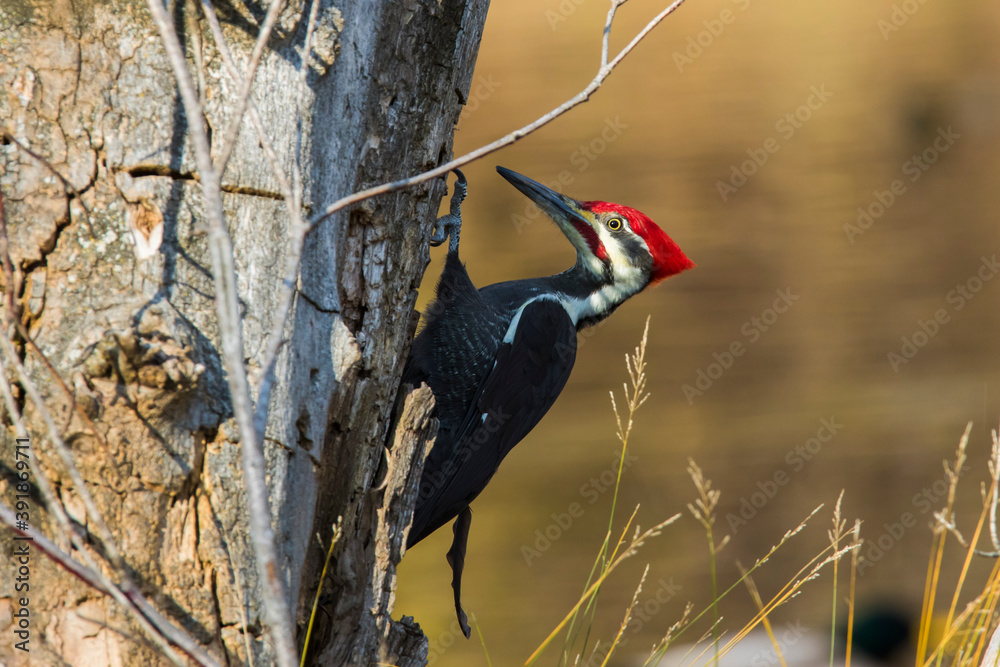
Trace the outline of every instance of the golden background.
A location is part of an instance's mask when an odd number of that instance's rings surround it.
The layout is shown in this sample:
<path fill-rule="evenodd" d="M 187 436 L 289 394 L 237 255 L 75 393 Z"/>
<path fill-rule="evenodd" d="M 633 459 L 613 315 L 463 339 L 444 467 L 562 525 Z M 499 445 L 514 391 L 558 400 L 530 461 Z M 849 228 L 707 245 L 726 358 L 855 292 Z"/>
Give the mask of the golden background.
<path fill-rule="evenodd" d="M 523 141 L 465 169 L 470 193 L 464 208 L 462 256 L 476 285 L 560 272 L 575 261 L 571 246 L 544 216 L 525 225 L 528 201 L 492 171 L 499 163 L 577 197 L 613 201 L 639 208 L 659 223 L 699 266 L 625 303 L 605 324 L 583 335 L 573 376 L 553 410 L 509 456 L 474 508 L 464 585 L 465 607 L 479 624 L 494 665 L 521 664 L 579 597 L 607 526 L 612 495 L 583 488 L 610 468 L 620 454 L 608 394 L 626 379 L 624 355 L 635 347 L 650 316 L 648 387 L 652 396 L 638 414 L 616 515 L 618 530 L 635 504 L 643 528 L 680 511 L 684 516 L 612 577 L 602 593 L 592 639 L 609 640 L 617 629 L 646 561 L 652 565 L 640 604 L 671 583 L 675 595 L 633 633 L 611 663 L 636 665 L 691 600 L 698 612 L 711 600 L 705 532 L 685 509 L 696 493 L 684 468 L 692 456 L 722 492 L 716 536 L 733 535 L 718 559 L 721 588 L 737 580 L 736 560 L 749 566 L 817 504 L 827 503 L 810 527 L 755 576 L 766 600 L 825 544 L 831 510 L 842 488 L 846 519 L 861 518 L 869 562 L 857 586 L 861 605 L 890 599 L 918 614 L 931 538 L 931 514 L 945 501 L 933 491 L 968 421 L 974 421 L 957 522 L 968 533 L 975 527 L 992 429 L 1000 416 L 1000 282 L 994 260 L 1000 245 L 1000 4 L 990 0 L 800 2 L 791 0 L 690 0 L 632 53 L 590 101 Z M 471 150 L 531 121 L 582 89 L 596 72 L 607 4 L 598 0 L 508 0 L 491 6 L 471 94 L 457 133 L 456 155 Z M 446 527 L 408 553 L 400 569 L 396 614 L 414 616 L 430 638 L 434 665 L 487 664 L 477 637 L 468 642 L 456 633 L 446 553 L 452 532 Z M 794 621 L 828 638 L 832 589 L 829 572 L 773 617 L 776 623 Z M 611 49 L 621 48 L 665 3 L 635 0 L 618 11 Z M 523 553 L 575 502 L 584 510 L 530 565 Z M 723 629 L 738 630 L 755 610 L 742 586 L 722 602 Z M 444 250 L 433 250 L 419 305 L 426 306 L 443 265 Z M 702 395 L 685 394 L 700 372 L 717 375 Z M 711 366 L 737 342 L 746 350 L 723 369 Z M 745 500 L 763 504 L 744 525 L 734 521 Z M 907 512 L 917 519 L 900 537 L 885 537 Z M 795 298 L 783 314 L 768 313 L 780 292 Z M 890 362 L 916 334 L 912 360 Z M 992 562 L 976 563 L 969 578 L 980 583 Z M 703 621 L 684 640 L 693 640 L 710 626 Z M 539 664 L 555 664 L 558 651 L 550 650 Z M 858 207 L 873 215 L 861 228 Z M 927 151 L 926 171 L 912 161 Z M 751 173 L 741 185 L 733 170 Z"/>

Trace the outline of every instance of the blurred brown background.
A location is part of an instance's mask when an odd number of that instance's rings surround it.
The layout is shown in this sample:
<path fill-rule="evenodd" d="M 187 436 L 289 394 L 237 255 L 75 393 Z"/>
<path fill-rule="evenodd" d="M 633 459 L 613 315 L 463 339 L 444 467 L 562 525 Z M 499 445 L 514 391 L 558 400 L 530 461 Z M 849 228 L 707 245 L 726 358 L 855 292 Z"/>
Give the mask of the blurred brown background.
<path fill-rule="evenodd" d="M 969 534 L 975 526 L 991 437 L 1000 416 L 1000 279 L 990 258 L 1000 255 L 1000 5 L 991 0 L 796 2 L 792 0 L 690 0 L 631 54 L 591 101 L 516 145 L 470 167 L 461 252 L 477 285 L 562 271 L 574 262 L 572 247 L 545 217 L 523 225 L 527 201 L 492 171 L 499 163 L 546 183 L 569 182 L 559 189 L 580 199 L 604 199 L 635 206 L 655 219 L 699 266 L 633 299 L 599 328 L 584 336 L 571 381 L 551 412 L 509 458 L 476 503 L 464 584 L 465 605 L 480 625 L 494 665 L 521 664 L 578 598 L 607 525 L 611 495 L 582 488 L 609 468 L 619 453 L 608 394 L 625 380 L 624 355 L 635 347 L 650 316 L 649 400 L 638 415 L 617 516 L 619 527 L 637 502 L 643 527 L 681 511 L 684 516 L 613 577 L 603 592 L 593 637 L 612 638 L 646 561 L 652 566 L 640 603 L 654 597 L 663 582 L 674 584 L 674 596 L 627 638 L 613 664 L 628 664 L 649 649 L 691 600 L 699 612 L 711 598 L 704 533 L 685 508 L 696 494 L 685 469 L 690 455 L 722 491 L 717 536 L 733 533 L 726 518 L 782 471 L 788 478 L 736 533 L 718 559 L 721 587 L 737 579 L 736 560 L 749 565 L 819 503 L 828 504 L 810 528 L 755 577 L 767 599 L 825 544 L 830 511 L 842 488 L 846 518 L 864 520 L 863 536 L 890 548 L 874 552 L 858 586 L 861 603 L 893 599 L 918 612 L 930 543 L 930 514 L 944 503 L 933 489 L 967 422 L 974 422 L 957 523 Z M 492 3 L 470 100 L 460 124 L 456 153 L 466 152 L 538 117 L 580 90 L 596 72 L 607 4 L 601 0 L 521 0 Z M 478 641 L 456 635 L 446 553 L 452 532 L 444 528 L 409 553 L 401 566 L 396 612 L 415 616 L 431 640 L 435 665 L 487 664 Z M 775 616 L 828 636 L 832 580 L 825 576 Z M 635 0 L 620 11 L 611 42 L 618 49 L 666 3 Z M 523 552 L 575 501 L 585 512 L 529 565 Z M 754 612 L 742 587 L 723 602 L 724 628 L 735 632 Z M 421 291 L 421 306 L 428 303 L 445 255 L 435 251 Z M 839 425 L 830 441 L 801 455 L 825 420 Z M 738 340 L 746 350 L 725 369 L 711 367 Z M 684 384 L 697 388 L 699 371 L 717 376 L 701 396 L 685 395 Z M 796 298 L 784 314 L 769 313 L 779 290 Z M 898 537 L 883 537 L 908 512 L 917 522 Z M 970 574 L 970 586 L 982 582 L 990 563 L 979 563 Z M 555 664 L 556 650 L 539 664 Z"/>

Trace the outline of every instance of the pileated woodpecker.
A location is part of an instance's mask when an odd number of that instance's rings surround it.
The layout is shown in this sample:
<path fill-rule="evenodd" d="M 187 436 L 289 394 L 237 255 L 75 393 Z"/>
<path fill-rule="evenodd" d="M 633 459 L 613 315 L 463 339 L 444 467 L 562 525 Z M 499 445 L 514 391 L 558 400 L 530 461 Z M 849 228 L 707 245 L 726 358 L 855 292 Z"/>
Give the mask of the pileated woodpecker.
<path fill-rule="evenodd" d="M 578 258 L 573 268 L 553 276 L 505 282 L 476 289 L 459 258 L 460 205 L 466 194 L 466 179 L 459 171 L 449 214 L 439 219 L 431 243 L 438 246 L 450 235 L 449 251 L 437 291 L 437 298 L 425 314 L 425 325 L 414 341 L 402 380 L 416 387 L 424 381 L 435 395 L 439 432 L 425 462 L 407 547 L 411 547 L 455 517 L 453 545 L 446 556 L 452 568 L 456 612 L 466 638 L 471 634 L 460 600 L 462 574 L 471 519 L 470 504 L 490 481 L 504 457 L 533 428 L 553 404 L 568 379 L 575 360 L 577 331 L 605 318 L 630 297 L 648 287 L 694 266 L 673 240 L 645 215 L 631 208 L 607 202 L 574 200 L 501 166 L 496 171 L 549 215 L 576 248 Z"/>

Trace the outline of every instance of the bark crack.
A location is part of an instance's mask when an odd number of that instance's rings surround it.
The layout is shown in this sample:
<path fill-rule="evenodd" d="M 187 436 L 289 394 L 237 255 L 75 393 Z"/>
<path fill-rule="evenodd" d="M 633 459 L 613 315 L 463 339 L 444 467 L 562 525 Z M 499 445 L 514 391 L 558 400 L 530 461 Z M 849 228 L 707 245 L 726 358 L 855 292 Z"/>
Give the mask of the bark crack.
<path fill-rule="evenodd" d="M 178 171 L 166 165 L 141 165 L 124 169 L 125 173 L 136 179 L 144 177 L 154 176 L 167 177 L 175 180 L 200 181 L 198 174 L 192 172 Z M 219 188 L 224 192 L 231 194 L 245 195 L 264 198 L 273 200 L 284 201 L 284 196 L 280 193 L 253 187 L 222 183 Z M 303 208 L 307 215 L 312 213 L 311 209 L 307 206 Z"/>
<path fill-rule="evenodd" d="M 301 297 L 315 309 L 321 313 L 337 315 L 341 314 L 340 310 L 327 308 L 320 305 L 314 300 L 308 296 L 305 292 L 300 289 L 298 293 Z"/>
<path fill-rule="evenodd" d="M 26 276 L 38 268 L 47 268 L 47 259 L 49 255 L 56 251 L 62 231 L 72 225 L 73 221 L 71 202 L 76 198 L 83 206 L 88 228 L 90 228 L 89 210 L 83 202 L 83 195 L 96 185 L 98 176 L 96 172 L 91 176 L 83 187 L 77 188 L 52 165 L 48 160 L 32 151 L 5 132 L 0 132 L 0 145 L 6 146 L 12 143 L 19 149 L 25 152 L 33 159 L 38 161 L 62 183 L 65 208 L 63 215 L 54 221 L 55 227 L 51 236 L 38 246 L 39 258 L 35 260 L 24 259 L 20 261 L 22 274 Z M 24 294 L 26 280 L 22 282 L 19 286 L 19 293 L 14 296 L 20 301 Z M 65 137 L 65 130 L 56 121 L 55 125 Z M 61 111 L 57 116 L 57 121 L 61 119 Z M 21 201 L 12 197 L 11 201 Z"/>

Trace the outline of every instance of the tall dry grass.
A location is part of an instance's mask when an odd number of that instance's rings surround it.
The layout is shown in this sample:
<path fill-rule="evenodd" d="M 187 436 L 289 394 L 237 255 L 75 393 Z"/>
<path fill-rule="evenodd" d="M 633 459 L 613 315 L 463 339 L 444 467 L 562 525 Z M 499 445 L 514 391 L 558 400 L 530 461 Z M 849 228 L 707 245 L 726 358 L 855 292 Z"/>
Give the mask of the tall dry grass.
<path fill-rule="evenodd" d="M 829 664 L 850 666 L 854 651 L 857 575 L 862 562 L 862 520 L 856 519 L 849 525 L 842 513 L 843 490 L 836 501 L 827 533 L 828 545 L 801 566 L 770 599 L 764 600 L 754 583 L 753 574 L 771 561 L 777 551 L 801 534 L 824 506 L 816 507 L 747 569 L 738 564 L 740 576 L 720 589 L 718 562 L 732 536 L 720 533 L 715 514 L 721 493 L 692 458 L 687 467 L 697 494 L 687 509 L 705 530 L 712 601 L 695 613 L 690 602 L 673 623 L 666 623 L 661 639 L 645 658 L 644 667 L 660 665 L 666 651 L 681 638 L 701 632 L 690 644 L 683 665 L 716 665 L 756 628 L 763 627 L 780 665 L 788 667 L 770 621 L 776 610 L 793 602 L 816 605 L 823 589 L 809 584 L 824 575 L 830 579 L 830 609 Z M 996 520 L 1000 481 L 1000 442 L 994 430 L 988 482 L 982 483 L 982 510 L 970 540 L 963 538 L 954 509 L 960 473 L 967 460 L 970 423 L 961 439 L 953 461 L 943 463 L 949 485 L 945 506 L 934 515 L 923 604 L 917 636 L 916 667 L 1000 667 L 1000 632 L 997 628 L 997 606 L 1000 590 L 1000 542 Z M 604 639 L 593 637 L 601 590 L 624 561 L 637 555 L 681 515 L 675 515 L 644 532 L 634 525 L 637 506 L 619 530 L 614 527 L 623 466 L 619 466 L 618 476 L 611 499 L 608 526 L 579 599 L 523 664 L 534 665 L 561 636 L 561 648 L 556 661 L 558 665 L 608 665 L 622 641 L 650 569 L 647 564 L 615 634 Z M 625 356 L 628 381 L 624 386 L 622 406 L 612 391 L 611 400 L 623 462 L 638 412 L 649 396 L 646 386 L 648 322 L 635 353 Z M 718 603 L 744 586 L 759 611 L 734 630 L 727 630 Z M 964 550 L 963 565 L 956 581 L 944 582 L 942 566 L 946 549 L 954 543 Z M 996 562 L 989 577 L 970 592 L 969 570 L 974 558 L 993 558 Z M 980 550 L 976 546 L 988 530 L 991 549 Z M 843 567 L 848 567 L 846 593 L 840 575 Z M 939 609 L 938 601 L 947 592 L 948 604 Z M 838 627 L 846 626 L 845 638 L 838 637 Z M 972 599 L 959 609 L 963 596 Z"/>

